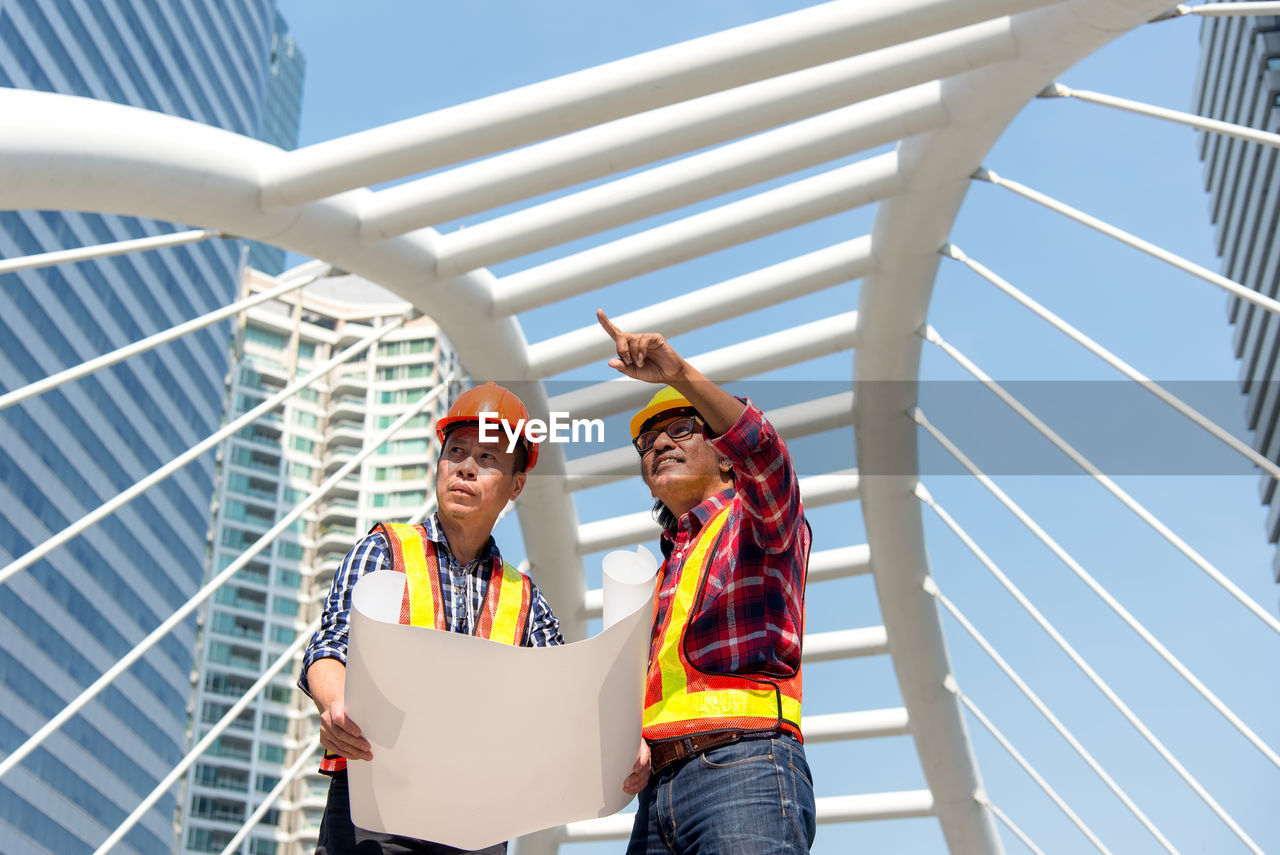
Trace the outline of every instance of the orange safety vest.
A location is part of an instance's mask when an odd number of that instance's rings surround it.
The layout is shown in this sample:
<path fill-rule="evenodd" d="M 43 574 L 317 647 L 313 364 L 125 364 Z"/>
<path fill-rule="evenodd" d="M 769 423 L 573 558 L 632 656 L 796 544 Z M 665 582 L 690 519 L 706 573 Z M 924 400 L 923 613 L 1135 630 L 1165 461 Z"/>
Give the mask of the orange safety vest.
<path fill-rule="evenodd" d="M 781 727 L 800 738 L 802 683 L 800 668 L 791 677 L 779 678 L 702 672 L 690 662 L 685 645 L 685 630 L 701 604 L 714 549 L 729 516 L 730 503 L 717 512 L 699 534 L 682 572 L 661 627 L 657 627 L 658 650 L 649 663 L 643 718 L 643 737 L 653 741 L 723 730 L 770 730 Z M 656 583 L 659 590 L 668 565 L 665 561 Z"/>
<path fill-rule="evenodd" d="M 374 529 L 384 535 L 392 551 L 392 569 L 408 576 L 399 618 L 400 624 L 447 630 L 437 556 L 424 526 L 380 522 Z M 532 601 L 532 582 L 507 562 L 494 560 L 489 572 L 487 595 L 476 628 L 476 636 L 506 644 L 518 645 L 522 643 Z M 347 759 L 326 750 L 320 768 L 320 772 L 331 773 L 346 769 Z"/>

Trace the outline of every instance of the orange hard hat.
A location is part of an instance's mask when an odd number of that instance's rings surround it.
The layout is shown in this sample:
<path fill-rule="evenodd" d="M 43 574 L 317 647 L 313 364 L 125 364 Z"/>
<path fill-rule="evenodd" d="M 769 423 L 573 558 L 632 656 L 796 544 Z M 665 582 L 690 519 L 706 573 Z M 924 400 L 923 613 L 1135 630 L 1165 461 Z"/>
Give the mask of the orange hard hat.
<path fill-rule="evenodd" d="M 446 415 L 436 421 L 437 438 L 443 444 L 447 433 L 451 426 L 460 423 L 478 423 L 481 413 L 497 414 L 497 420 L 505 424 L 513 431 L 520 431 L 527 455 L 524 471 L 529 471 L 535 466 L 538 456 L 539 444 L 529 441 L 523 434 L 523 429 L 529 418 L 529 413 L 521 399 L 508 389 L 491 381 L 464 391 L 455 401 Z"/>

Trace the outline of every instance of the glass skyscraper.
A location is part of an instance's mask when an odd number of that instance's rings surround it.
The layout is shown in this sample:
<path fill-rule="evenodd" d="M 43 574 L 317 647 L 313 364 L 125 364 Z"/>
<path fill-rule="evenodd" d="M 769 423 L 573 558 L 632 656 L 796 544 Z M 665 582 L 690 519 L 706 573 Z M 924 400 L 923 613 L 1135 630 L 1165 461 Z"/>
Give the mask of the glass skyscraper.
<path fill-rule="evenodd" d="M 1280 295 L 1280 172 L 1276 148 L 1216 134 L 1202 133 L 1199 143 L 1222 274 L 1272 298 Z M 1200 64 L 1193 109 L 1201 115 L 1275 133 L 1280 131 L 1280 16 L 1208 17 L 1202 24 Z M 1244 393 L 1247 425 L 1254 433 L 1254 448 L 1273 461 L 1280 459 L 1280 318 L 1250 303 L 1232 297 L 1229 308 L 1235 354 L 1241 361 L 1241 386 Z M 1280 508 L 1274 479 L 1264 473 L 1259 481 L 1262 502 L 1270 506 L 1265 530 L 1271 543 L 1280 540 Z M 1280 582 L 1280 556 L 1274 562 L 1276 578 Z"/>
<path fill-rule="evenodd" d="M 302 64 L 270 0 L 191 0 L 0 0 L 0 86 L 36 89 L 119 102 L 181 116 L 284 145 L 298 113 Z M 0 587 L 0 752 L 10 753 L 194 593 L 206 570 L 215 467 L 212 453 L 190 465 Z M 217 429 L 224 414 L 230 325 L 224 322 L 0 412 L 0 565 L 10 562 Z M 143 799 L 181 756 L 189 720 L 195 620 L 181 626 L 0 782 L 0 848 L 8 855 L 91 852 Z M 0 276 L 0 388 L 10 390 L 232 301 L 244 245 L 231 240 L 199 244 Z M 0 258 L 173 232 L 183 227 L 116 215 L 0 211 Z M 115 852 L 170 853 L 175 845 L 175 795 L 165 794 Z"/>

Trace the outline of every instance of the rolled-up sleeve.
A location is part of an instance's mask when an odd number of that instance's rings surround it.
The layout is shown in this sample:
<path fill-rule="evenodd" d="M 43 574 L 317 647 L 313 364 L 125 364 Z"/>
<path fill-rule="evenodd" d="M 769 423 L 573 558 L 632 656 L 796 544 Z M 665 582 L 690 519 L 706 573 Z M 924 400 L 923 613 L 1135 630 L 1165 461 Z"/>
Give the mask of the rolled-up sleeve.
<path fill-rule="evenodd" d="M 782 439 L 756 406 L 748 400 L 746 408 L 729 431 L 708 440 L 715 450 L 729 459 L 735 470 L 734 486 L 749 520 L 753 539 L 760 548 L 770 553 L 777 553 L 789 548 L 805 523 L 798 483 L 790 455 Z"/>
<path fill-rule="evenodd" d="M 392 567 L 385 537 L 381 533 L 375 532 L 367 535 L 357 542 L 338 567 L 324 606 L 319 627 L 307 647 L 303 659 L 298 685 L 306 694 L 311 695 L 307 679 L 307 671 L 314 662 L 326 658 L 334 658 L 346 665 L 349 632 L 352 588 L 367 573 Z"/>

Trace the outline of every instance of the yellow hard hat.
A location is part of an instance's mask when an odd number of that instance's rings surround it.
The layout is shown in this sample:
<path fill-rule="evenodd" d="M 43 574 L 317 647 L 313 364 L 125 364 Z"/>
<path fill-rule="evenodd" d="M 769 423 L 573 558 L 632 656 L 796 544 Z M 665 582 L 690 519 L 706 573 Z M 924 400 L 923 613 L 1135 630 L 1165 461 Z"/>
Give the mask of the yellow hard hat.
<path fill-rule="evenodd" d="M 685 396 L 670 386 L 664 386 L 650 400 L 645 407 L 632 416 L 630 423 L 630 428 L 632 439 L 638 438 L 643 428 L 647 422 L 668 411 L 675 411 L 694 408 Z"/>

